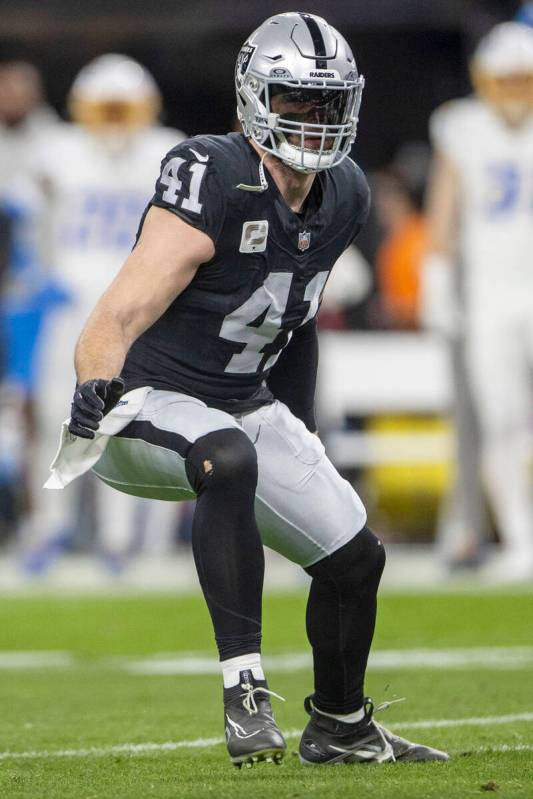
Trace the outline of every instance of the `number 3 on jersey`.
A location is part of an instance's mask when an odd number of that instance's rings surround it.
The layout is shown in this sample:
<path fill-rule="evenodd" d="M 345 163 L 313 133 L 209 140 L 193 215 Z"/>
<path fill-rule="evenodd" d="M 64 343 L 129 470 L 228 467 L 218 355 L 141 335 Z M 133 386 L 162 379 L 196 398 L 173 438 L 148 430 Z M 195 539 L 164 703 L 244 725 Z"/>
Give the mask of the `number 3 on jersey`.
<path fill-rule="evenodd" d="M 162 199 L 171 204 L 176 205 L 183 186 L 182 180 L 178 178 L 178 173 L 181 166 L 186 163 L 186 159 L 179 157 L 172 157 L 164 167 L 159 181 L 168 188 L 162 193 Z M 207 167 L 207 163 L 200 163 L 196 161 L 188 164 L 188 168 L 192 175 L 190 182 L 189 195 L 182 198 L 180 203 L 180 207 L 186 210 L 197 213 L 201 213 L 202 205 L 199 201 L 199 197 L 200 187 L 204 173 Z"/>
<path fill-rule="evenodd" d="M 224 319 L 220 331 L 220 337 L 229 341 L 242 343 L 246 345 L 240 353 L 233 355 L 225 369 L 226 373 L 249 373 L 256 372 L 263 361 L 265 348 L 274 341 L 281 330 L 282 319 L 287 307 L 293 277 L 293 273 L 269 273 L 264 282 L 247 300 Z M 307 285 L 304 296 L 304 301 L 309 302 L 308 312 L 300 324 L 304 324 L 315 316 L 329 272 L 323 271 L 316 274 Z M 263 366 L 264 371 L 274 365 L 280 353 L 279 351 L 269 356 Z"/>

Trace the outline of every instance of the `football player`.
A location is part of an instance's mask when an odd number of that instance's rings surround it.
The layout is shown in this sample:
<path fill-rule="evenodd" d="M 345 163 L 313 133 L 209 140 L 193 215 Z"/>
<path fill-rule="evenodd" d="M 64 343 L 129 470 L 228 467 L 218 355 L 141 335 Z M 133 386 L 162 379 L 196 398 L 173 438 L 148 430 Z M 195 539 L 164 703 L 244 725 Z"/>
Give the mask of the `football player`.
<path fill-rule="evenodd" d="M 480 426 L 483 471 L 488 494 L 502 539 L 502 557 L 495 571 L 499 576 L 514 579 L 533 576 L 533 499 L 530 468 L 533 347 L 533 272 L 530 267 L 533 238 L 531 218 L 533 187 L 533 29 L 511 21 L 496 26 L 480 43 L 470 63 L 476 96 L 451 102 L 434 112 L 431 127 L 436 153 L 431 190 L 430 217 L 432 252 L 424 270 L 423 312 L 427 325 L 451 335 L 464 334 L 466 343 L 466 364 Z M 455 263 L 460 264 L 467 309 L 462 317 L 457 312 L 453 276 Z"/>
<path fill-rule="evenodd" d="M 334 470 L 317 435 L 313 406 L 318 353 L 315 317 L 331 267 L 359 231 L 368 214 L 369 192 L 363 173 L 348 156 L 355 136 L 363 83 L 348 44 L 325 20 L 310 14 L 286 13 L 271 17 L 254 32 L 239 51 L 235 75 L 238 111 L 244 134 L 196 137 L 180 144 L 164 158 L 155 193 L 141 221 L 137 245 L 91 315 L 75 349 L 78 384 L 74 395 L 69 430 L 80 444 L 80 461 L 87 465 L 92 443 L 97 449 L 94 471 L 105 483 L 131 494 L 177 500 L 197 495 L 193 529 L 193 551 L 200 581 L 211 616 L 222 667 L 227 746 L 234 765 L 281 758 L 287 746 L 274 720 L 261 659 L 261 613 L 264 560 L 262 542 L 301 565 L 312 578 L 306 622 L 314 657 L 315 692 L 304 701 L 310 719 L 299 745 L 303 764 L 448 759 L 445 753 L 398 738 L 374 720 L 372 702 L 364 697 L 364 674 L 375 623 L 376 595 L 386 556 L 380 540 L 367 528 L 365 508 L 351 486 Z M 71 477 L 74 460 L 71 439 L 64 437 Z M 128 392 L 120 406 L 106 414 L 117 402 L 124 384 Z M 130 422 L 133 404 L 141 404 Z"/>
<path fill-rule="evenodd" d="M 41 76 L 32 64 L 22 61 L 7 61 L 0 64 L 0 193 L 10 188 L 11 180 L 16 177 L 25 166 L 36 143 L 45 130 L 56 125 L 58 121 L 56 114 L 45 101 Z"/>
<path fill-rule="evenodd" d="M 59 299 L 52 282 L 48 280 L 39 252 L 39 218 L 42 208 L 42 196 L 27 176 L 27 165 L 42 133 L 58 124 L 58 117 L 46 103 L 40 74 L 31 63 L 21 61 L 0 62 L 0 216 L 9 233 L 8 238 L 3 238 L 0 247 L 7 263 L 0 311 L 0 429 L 4 432 L 0 445 L 4 476 L 9 473 L 10 492 L 18 498 L 15 503 L 18 510 L 27 506 L 28 486 L 27 477 L 34 440 L 33 431 L 34 392 L 38 354 L 39 331 L 46 316 Z M 12 528 L 18 532 L 22 514 L 16 514 Z"/>
<path fill-rule="evenodd" d="M 63 124 L 41 137 L 34 149 L 31 174 L 45 194 L 47 231 L 46 254 L 54 279 L 69 300 L 48 317 L 41 344 L 41 379 L 38 389 L 38 452 L 34 472 L 40 483 L 48 465 L 50 451 L 57 439 L 57 429 L 72 391 L 73 369 L 69 368 L 72 346 L 95 303 L 117 271 L 133 245 L 139 217 L 151 194 L 154 174 L 159 168 L 162 154 L 185 137 L 180 131 L 164 127 L 156 122 L 162 102 L 157 85 L 147 70 L 131 58 L 118 54 L 105 54 L 84 67 L 75 79 L 67 99 L 71 124 Z M 76 494 L 65 495 L 42 494 L 33 515 L 25 564 L 30 570 L 40 571 L 48 565 L 51 558 L 71 536 L 76 524 Z M 113 570 L 122 568 L 131 541 L 138 504 L 95 481 L 100 549 L 108 566 Z"/>

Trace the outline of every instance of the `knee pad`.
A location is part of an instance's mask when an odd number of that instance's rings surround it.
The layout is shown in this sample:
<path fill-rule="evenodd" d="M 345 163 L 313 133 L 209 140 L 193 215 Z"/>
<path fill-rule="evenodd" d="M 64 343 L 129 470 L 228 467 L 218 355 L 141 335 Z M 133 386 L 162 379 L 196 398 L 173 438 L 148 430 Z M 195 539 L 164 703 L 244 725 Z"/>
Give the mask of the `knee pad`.
<path fill-rule="evenodd" d="M 385 550 L 381 542 L 366 525 L 357 535 L 335 552 L 304 570 L 319 582 L 326 581 L 333 582 L 340 590 L 352 590 L 362 589 L 377 590 L 386 559 Z"/>
<path fill-rule="evenodd" d="M 199 494 L 209 486 L 222 486 L 228 488 L 237 483 L 252 485 L 254 492 L 257 481 L 257 455 L 254 445 L 243 431 L 233 428 L 227 428 L 210 433 L 198 439 L 189 450 L 185 463 L 187 476 L 194 490 Z"/>

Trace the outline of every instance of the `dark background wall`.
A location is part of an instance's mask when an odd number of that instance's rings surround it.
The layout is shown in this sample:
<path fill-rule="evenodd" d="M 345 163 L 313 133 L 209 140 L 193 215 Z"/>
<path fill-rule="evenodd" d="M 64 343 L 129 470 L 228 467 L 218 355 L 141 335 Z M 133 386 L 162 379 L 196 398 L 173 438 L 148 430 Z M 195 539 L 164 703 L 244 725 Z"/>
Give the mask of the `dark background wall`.
<path fill-rule="evenodd" d="M 138 59 L 150 69 L 160 85 L 166 103 L 166 121 L 190 134 L 227 131 L 232 126 L 234 113 L 233 66 L 238 49 L 249 33 L 269 15 L 291 9 L 290 3 L 273 0 L 251 0 L 232 2 L 209 0 L 90 0 L 0 0 L 0 58 L 23 57 L 35 63 L 42 71 L 52 104 L 62 112 L 66 94 L 78 70 L 90 59 L 106 51 L 124 52 Z M 425 138 L 429 112 L 444 100 L 469 92 L 467 61 L 476 40 L 496 22 L 510 18 L 520 4 L 517 0 L 310 0 L 300 9 L 321 14 L 342 31 L 352 45 L 359 67 L 367 79 L 355 156 L 369 169 L 380 165 L 392 157 L 399 145 L 407 140 Z"/>

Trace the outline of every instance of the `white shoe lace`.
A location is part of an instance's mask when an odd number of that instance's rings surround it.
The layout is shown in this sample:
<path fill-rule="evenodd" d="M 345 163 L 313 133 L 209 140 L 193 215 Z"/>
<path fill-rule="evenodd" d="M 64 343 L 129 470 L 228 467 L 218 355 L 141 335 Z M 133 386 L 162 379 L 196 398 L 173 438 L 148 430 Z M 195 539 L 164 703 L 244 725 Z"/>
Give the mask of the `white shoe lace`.
<path fill-rule="evenodd" d="M 243 708 L 251 715 L 255 714 L 259 711 L 255 698 L 255 694 L 258 693 L 267 694 L 285 702 L 286 700 L 278 694 L 264 687 L 259 686 L 255 687 L 250 683 L 244 683 L 240 685 L 244 692 L 241 696 L 243 697 Z"/>
<path fill-rule="evenodd" d="M 396 762 L 393 748 L 385 733 L 392 734 L 378 722 L 374 722 L 374 725 L 380 737 L 385 749 L 389 748 L 391 753 L 392 762 Z M 405 701 L 406 697 L 395 699 L 382 702 L 372 709 L 372 713 L 374 714 L 388 709 L 391 705 Z"/>
<path fill-rule="evenodd" d="M 387 710 L 391 705 L 405 701 L 406 701 L 406 697 L 402 697 L 400 698 L 394 699 L 382 702 L 373 708 L 373 713 L 376 713 Z"/>

